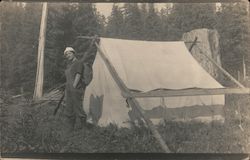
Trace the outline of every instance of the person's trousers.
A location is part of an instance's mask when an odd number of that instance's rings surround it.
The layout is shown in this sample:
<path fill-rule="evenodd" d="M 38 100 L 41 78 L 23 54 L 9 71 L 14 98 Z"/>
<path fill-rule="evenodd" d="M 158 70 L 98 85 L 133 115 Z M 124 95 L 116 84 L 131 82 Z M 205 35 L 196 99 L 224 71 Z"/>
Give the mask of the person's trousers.
<path fill-rule="evenodd" d="M 66 105 L 64 110 L 65 120 L 65 124 L 69 130 L 69 131 L 74 129 L 77 128 L 82 128 L 82 127 L 86 122 L 86 118 L 87 116 L 83 109 L 83 100 L 85 89 L 66 89 L 65 93 L 66 101 Z"/>

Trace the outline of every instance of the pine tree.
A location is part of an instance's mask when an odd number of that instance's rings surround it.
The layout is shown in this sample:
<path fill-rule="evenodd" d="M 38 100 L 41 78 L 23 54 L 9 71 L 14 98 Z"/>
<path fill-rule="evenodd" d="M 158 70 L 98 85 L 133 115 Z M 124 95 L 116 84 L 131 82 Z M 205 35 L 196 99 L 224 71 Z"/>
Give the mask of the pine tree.
<path fill-rule="evenodd" d="M 170 27 L 174 25 L 168 22 L 170 21 L 168 20 L 170 15 L 172 11 L 172 5 L 170 4 L 166 4 L 165 7 L 160 10 L 161 27 L 161 38 L 162 40 L 166 40 L 167 41 L 174 40 L 176 39 L 170 36 L 172 35 L 171 33 L 173 30 L 173 26 L 172 28 Z"/>
<path fill-rule="evenodd" d="M 100 36 L 105 36 L 105 31 L 106 33 L 105 28 L 106 24 L 107 26 L 106 17 L 105 16 L 100 13 L 101 12 L 96 11 L 97 20 L 99 28 L 98 27 L 98 32 Z"/>
<path fill-rule="evenodd" d="M 90 36 L 92 36 L 96 34 L 99 35 L 102 29 L 102 27 L 98 21 L 101 18 L 97 17 L 99 16 L 94 5 L 90 3 L 80 3 L 79 2 L 78 7 L 76 10 L 76 15 L 74 19 L 73 20 L 73 32 L 74 38 L 81 35 Z M 90 42 L 88 39 L 87 43 L 85 40 L 81 41 L 75 41 L 77 40 L 73 41 L 73 47 L 78 51 L 79 55 L 79 56 L 83 56 L 84 52 L 88 49 Z"/>
<path fill-rule="evenodd" d="M 92 36 L 96 34 L 98 35 L 102 32 L 103 28 L 104 21 L 100 14 L 98 14 L 94 5 L 87 3 L 76 3 L 72 4 L 68 4 L 62 4 L 50 5 L 48 19 L 47 39 L 46 42 L 45 76 L 46 80 L 45 87 L 48 88 L 54 87 L 56 85 L 65 82 L 64 74 L 65 64 L 65 60 L 63 56 L 63 52 L 66 46 L 71 46 L 76 50 L 78 59 L 79 57 L 80 59 L 88 48 L 91 40 L 77 39 L 77 36 Z"/>
<path fill-rule="evenodd" d="M 171 13 L 168 17 L 168 24 L 170 24 L 169 29 L 169 35 L 172 39 L 179 40 L 181 37 L 183 33 L 188 32 L 194 29 L 203 28 L 214 29 L 215 25 L 216 25 L 215 14 L 216 8 L 215 4 L 197 3 L 177 3 L 173 5 L 173 7 Z"/>
<path fill-rule="evenodd" d="M 0 21 L 1 27 L 0 37 L 1 39 L 1 65 L 0 69 L 1 73 L 0 72 L 1 78 L 1 88 L 3 88 L 6 90 L 10 88 L 12 86 L 13 82 L 15 69 L 16 69 L 14 63 L 14 59 L 16 56 L 14 51 L 15 51 L 17 45 L 20 41 L 20 33 L 22 25 L 23 9 L 23 7 L 19 4 L 21 3 L 7 3 L 3 2 L 0 6 L 1 14 L 1 23 Z"/>
<path fill-rule="evenodd" d="M 220 36 L 220 45 L 222 57 L 223 67 L 227 69 L 233 76 L 237 77 L 238 75 L 238 71 L 242 73 L 243 60 L 243 56 L 245 56 L 245 59 L 248 67 L 250 64 L 249 60 L 250 46 L 249 48 L 250 37 L 249 18 L 247 10 L 247 4 L 243 2 L 239 2 L 241 3 L 223 3 L 222 2 L 220 11 L 218 14 L 218 24 L 216 27 L 219 32 Z M 246 71 L 249 73 L 249 69 Z"/>
<path fill-rule="evenodd" d="M 108 37 L 117 38 L 122 38 L 123 33 L 124 21 L 123 14 L 120 8 L 115 4 L 113 4 L 111 15 L 108 17 L 108 21 L 106 29 L 106 34 Z"/>
<path fill-rule="evenodd" d="M 145 30 L 143 34 L 144 36 L 143 38 L 146 40 L 161 40 L 162 31 L 160 17 L 157 13 L 154 7 L 154 5 L 155 4 L 152 3 L 148 4 L 148 12 L 145 19 L 145 27 L 144 25 Z"/>
<path fill-rule="evenodd" d="M 148 10 L 147 3 L 142 3 L 140 6 L 139 4 L 141 17 L 142 26 L 141 31 L 143 40 L 144 38 L 145 40 L 147 36 L 145 35 L 143 35 L 147 32 L 146 25 L 146 19 L 148 14 Z"/>
<path fill-rule="evenodd" d="M 39 30 L 40 13 L 39 15 L 40 4 L 33 4 L 31 7 L 31 4 L 15 3 L 3 3 L 1 10 L 4 14 L 2 23 L 3 32 L 1 32 L 4 40 L 5 51 L 2 56 L 4 60 L 2 65 L 3 71 L 4 85 L 10 90 L 14 91 L 16 94 L 20 92 L 20 87 L 23 87 L 25 91 L 31 91 L 33 84 L 35 76 L 35 66 L 36 62 L 34 57 L 36 57 L 37 50 L 36 46 L 38 37 Z"/>
<path fill-rule="evenodd" d="M 1 87 L 3 87 L 7 90 L 13 90 L 17 93 L 21 92 L 19 87 L 23 87 L 25 91 L 33 93 L 36 74 L 37 59 L 37 55 L 42 4 L 40 3 L 3 3 L 1 6 L 1 24 L 0 22 L 1 30 L 1 42 L 4 42 L 1 48 L 4 52 L 1 55 Z M 44 67 L 45 75 L 45 85 L 44 83 L 45 90 L 65 81 L 64 76 L 65 63 L 63 55 L 63 52 L 66 46 L 73 46 L 79 54 L 79 57 L 83 55 L 89 45 L 90 41 L 80 41 L 76 39 L 77 36 L 82 35 L 89 35 L 100 34 L 104 29 L 104 23 L 105 19 L 97 12 L 95 7 L 93 4 L 81 3 L 80 4 L 74 3 L 68 3 L 56 4 L 50 3 L 48 6 L 48 14 L 46 38 L 45 49 L 45 63 Z"/>
<path fill-rule="evenodd" d="M 140 11 L 137 3 L 126 3 L 124 6 L 124 27 L 123 34 L 125 38 L 130 39 L 143 39 L 143 34 L 142 36 L 141 29 L 143 28 L 143 24 Z"/>
<path fill-rule="evenodd" d="M 15 84 L 19 84 L 23 87 L 25 92 L 26 91 L 33 92 L 34 82 L 35 84 L 36 71 L 37 63 L 38 41 L 40 25 L 42 5 L 39 3 L 33 4 L 27 3 L 24 8 L 25 9 L 24 16 L 22 22 L 23 28 L 22 26 L 21 37 L 21 42 L 19 43 L 15 52 L 17 57 L 16 59 L 17 67 L 18 68 L 15 74 Z"/>

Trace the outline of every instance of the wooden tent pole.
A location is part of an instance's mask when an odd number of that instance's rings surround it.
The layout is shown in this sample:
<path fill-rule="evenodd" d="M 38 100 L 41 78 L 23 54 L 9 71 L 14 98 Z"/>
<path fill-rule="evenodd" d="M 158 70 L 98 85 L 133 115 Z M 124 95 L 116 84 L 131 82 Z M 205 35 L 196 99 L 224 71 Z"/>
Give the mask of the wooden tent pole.
<path fill-rule="evenodd" d="M 189 49 L 189 52 L 191 52 L 191 51 L 194 46 L 195 45 L 196 45 L 198 38 L 199 37 L 195 37 L 195 38 Z"/>
<path fill-rule="evenodd" d="M 203 55 L 207 58 L 218 68 L 229 78 L 231 79 L 229 80 L 231 80 L 241 88 L 245 89 L 245 87 L 237 80 L 232 76 L 229 74 L 231 73 L 229 73 L 219 65 L 218 66 L 217 62 L 207 55 L 203 53 L 199 46 L 196 45 L 200 50 Z"/>
<path fill-rule="evenodd" d="M 129 97 L 128 100 L 129 105 L 138 111 L 138 112 L 145 121 L 151 131 L 153 135 L 159 143 L 164 152 L 169 153 L 171 152 L 163 139 L 152 122 L 151 121 L 144 113 L 143 109 L 140 107 L 139 102 L 133 97 Z M 117 84 L 121 91 L 124 98 L 126 98 L 130 95 L 131 96 L 130 90 L 128 89 L 122 80 L 119 76 L 115 69 L 108 59 L 107 59 L 105 55 L 98 44 L 96 42 L 95 44 L 98 50 L 98 52 L 103 60 L 113 78 Z"/>
<path fill-rule="evenodd" d="M 36 76 L 35 88 L 33 98 L 35 100 L 37 100 L 41 98 L 43 93 L 43 89 L 44 71 L 44 53 L 45 41 L 46 33 L 47 15 L 48 10 L 47 6 L 47 2 L 45 2 L 44 4 L 43 2 L 42 14 L 40 28 L 39 42 L 38 51 L 37 69 Z"/>
<path fill-rule="evenodd" d="M 243 65 L 242 63 L 243 67 L 242 65 L 243 69 L 243 79 L 245 82 L 246 78 L 246 69 L 245 56 L 243 54 L 243 60 L 242 58 L 243 63 L 242 61 Z"/>
<path fill-rule="evenodd" d="M 131 107 L 133 107 L 140 115 L 145 121 L 151 131 L 153 135 L 159 143 L 161 147 L 164 151 L 164 152 L 168 153 L 172 153 L 171 152 L 169 148 L 166 144 L 166 143 L 162 138 L 160 134 L 157 130 L 157 129 L 152 122 L 146 115 L 145 112 L 138 102 L 135 98 L 128 98 L 127 101 Z"/>
<path fill-rule="evenodd" d="M 234 94 L 246 94 L 250 95 L 250 89 L 248 88 L 218 88 L 210 89 L 196 88 L 193 88 L 189 89 L 171 90 L 166 90 L 162 89 L 145 92 L 135 92 L 131 91 L 132 95 L 131 97 L 141 98 L 150 97 L 174 97 L 187 96 L 191 96 L 210 95 L 215 95 Z"/>

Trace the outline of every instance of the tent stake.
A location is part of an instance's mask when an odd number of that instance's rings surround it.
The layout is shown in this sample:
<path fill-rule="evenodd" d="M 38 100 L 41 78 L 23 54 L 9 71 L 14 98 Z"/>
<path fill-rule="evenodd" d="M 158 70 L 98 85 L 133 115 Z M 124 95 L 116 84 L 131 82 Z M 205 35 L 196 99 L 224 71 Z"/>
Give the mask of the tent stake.
<path fill-rule="evenodd" d="M 96 46 L 102 59 L 107 67 L 110 73 L 114 80 L 117 84 L 121 91 L 123 97 L 126 98 L 129 96 L 130 96 L 130 98 L 127 99 L 130 106 L 134 108 L 137 112 L 138 111 L 141 116 L 145 121 L 147 124 L 153 135 L 159 143 L 164 152 L 169 153 L 171 152 L 163 139 L 150 119 L 145 115 L 143 110 L 140 106 L 137 100 L 133 97 L 131 97 L 131 94 L 130 90 L 128 89 L 122 80 L 119 76 L 115 69 L 105 55 L 98 44 L 96 42 L 95 44 Z"/>

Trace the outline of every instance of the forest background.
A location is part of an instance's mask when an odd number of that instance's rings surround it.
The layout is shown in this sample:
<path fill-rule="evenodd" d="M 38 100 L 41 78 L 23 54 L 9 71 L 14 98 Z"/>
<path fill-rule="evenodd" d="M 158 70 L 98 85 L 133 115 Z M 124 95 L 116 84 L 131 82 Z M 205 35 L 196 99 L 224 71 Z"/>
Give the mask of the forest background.
<path fill-rule="evenodd" d="M 104 37 L 128 39 L 140 40 L 173 41 L 181 40 L 183 33 L 200 28 L 216 29 L 219 34 L 220 49 L 222 65 L 225 69 L 235 77 L 238 78 L 238 73 L 243 73 L 243 62 L 246 62 L 246 73 L 250 76 L 250 27 L 249 2 L 239 2 L 237 3 L 223 3 L 219 4 L 213 3 L 167 3 L 159 11 L 154 5 L 154 3 L 125 3 L 122 5 L 113 4 L 111 15 L 107 17 L 98 12 L 94 3 L 49 3 L 48 8 L 48 14 L 45 50 L 45 75 L 44 86 L 45 90 L 52 88 L 65 81 L 64 77 L 65 61 L 62 53 L 66 46 L 71 46 L 75 48 L 78 54 L 77 56 L 81 57 L 87 49 L 89 45 L 89 41 L 76 39 L 77 36 L 84 35 L 92 35 L 96 34 Z M 1 21 L 0 25 L 1 29 L 0 36 L 1 40 L 1 65 L 0 70 L 1 74 L 1 90 L 13 95 L 23 92 L 33 94 L 36 74 L 37 56 L 39 31 L 42 9 L 42 3 L 34 3 L 2 2 L 0 6 L 1 14 Z M 225 85 L 227 80 L 225 78 Z"/>

